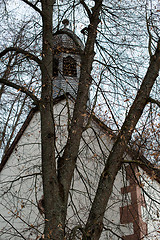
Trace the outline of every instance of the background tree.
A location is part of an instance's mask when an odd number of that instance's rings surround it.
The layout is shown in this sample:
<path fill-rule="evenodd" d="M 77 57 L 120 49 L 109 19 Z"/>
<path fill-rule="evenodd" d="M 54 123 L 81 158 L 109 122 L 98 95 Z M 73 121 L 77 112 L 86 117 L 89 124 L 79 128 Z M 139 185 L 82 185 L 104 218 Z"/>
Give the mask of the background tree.
<path fill-rule="evenodd" d="M 21 11 L 17 16 L 17 11 L 9 2 L 4 0 L 1 4 L 3 8 L 1 16 L 3 22 L 2 27 L 1 50 L 0 54 L 2 67 L 0 80 L 1 86 L 1 97 L 3 101 L 9 96 L 10 104 L 3 106 L 2 112 L 10 109 L 6 119 L 1 119 L 3 124 L 1 144 L 6 152 L 24 117 L 23 112 L 27 113 L 32 104 L 37 106 L 40 112 L 41 121 L 42 174 L 45 211 L 45 228 L 44 233 L 45 239 L 64 239 L 69 194 L 74 173 L 81 139 L 84 127 L 89 89 L 92 88 L 91 95 L 92 99 L 91 104 L 92 108 L 91 113 L 95 110 L 101 113 L 103 119 L 117 134 L 115 142 L 102 171 L 87 222 L 83 227 L 83 239 L 99 239 L 103 229 L 103 221 L 104 215 L 116 176 L 124 161 L 123 156 L 128 145 L 135 146 L 139 151 L 147 155 L 149 151 L 153 163 L 157 166 L 159 157 L 159 124 L 158 120 L 159 114 L 159 102 L 157 98 L 159 90 L 158 77 L 160 66 L 160 52 L 159 31 L 155 21 L 155 15 L 152 8 L 141 0 L 137 5 L 137 1 L 131 3 L 126 1 L 112 1 L 106 2 L 101 0 L 93 1 L 60 1 L 48 0 L 34 1 L 22 0 L 20 4 L 29 10 L 24 15 Z M 81 55 L 81 71 L 77 96 L 71 121 L 67 141 L 63 152 L 56 161 L 55 126 L 53 119 L 53 80 L 52 76 L 53 68 L 53 31 L 59 29 L 62 19 L 69 16 L 73 24 L 73 29 L 78 32 L 82 23 L 85 47 Z M 78 12 L 85 16 L 85 22 L 81 23 Z M 8 129 L 11 123 L 14 118 L 12 130 Z M 10 15 L 9 9 L 13 10 Z"/>

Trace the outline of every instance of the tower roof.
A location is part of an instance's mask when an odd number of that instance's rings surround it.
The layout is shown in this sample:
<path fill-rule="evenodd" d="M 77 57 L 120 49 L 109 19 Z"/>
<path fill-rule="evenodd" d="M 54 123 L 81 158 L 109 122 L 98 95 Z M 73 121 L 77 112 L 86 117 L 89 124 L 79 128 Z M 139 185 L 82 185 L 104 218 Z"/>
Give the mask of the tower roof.
<path fill-rule="evenodd" d="M 59 30 L 55 33 L 53 35 L 53 47 L 55 52 L 67 52 L 82 53 L 84 49 L 84 46 L 80 38 L 71 30 L 66 27 L 62 28 L 64 29 Z"/>

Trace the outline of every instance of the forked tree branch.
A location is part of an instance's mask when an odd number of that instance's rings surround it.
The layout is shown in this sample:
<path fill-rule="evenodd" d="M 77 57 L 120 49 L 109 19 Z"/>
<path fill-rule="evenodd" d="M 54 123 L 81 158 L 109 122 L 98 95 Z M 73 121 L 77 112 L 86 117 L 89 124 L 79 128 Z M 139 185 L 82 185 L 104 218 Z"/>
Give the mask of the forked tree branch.
<path fill-rule="evenodd" d="M 148 98 L 148 102 L 150 102 L 156 104 L 160 107 L 160 101 L 154 99 L 150 97 Z"/>
<path fill-rule="evenodd" d="M 34 104 L 38 106 L 39 104 L 39 99 L 30 91 L 25 87 L 19 85 L 11 82 L 6 79 L 2 78 L 0 78 L 0 83 L 4 84 L 5 85 L 13 88 L 16 89 L 21 92 L 26 94 L 28 96 L 33 100 Z"/>
<path fill-rule="evenodd" d="M 34 9 L 36 11 L 39 13 L 40 13 L 41 16 L 43 16 L 43 12 L 35 5 L 27 0 L 21 0 L 24 2 Z"/>

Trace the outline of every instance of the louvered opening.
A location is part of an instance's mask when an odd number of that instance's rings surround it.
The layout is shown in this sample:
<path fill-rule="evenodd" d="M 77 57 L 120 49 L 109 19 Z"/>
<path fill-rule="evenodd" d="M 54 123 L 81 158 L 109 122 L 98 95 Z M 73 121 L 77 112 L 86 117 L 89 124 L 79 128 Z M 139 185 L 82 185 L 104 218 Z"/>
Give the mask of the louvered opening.
<path fill-rule="evenodd" d="M 68 56 L 70 57 L 67 57 L 63 59 L 63 72 L 64 76 L 77 77 L 77 72 L 76 59 L 75 61 L 72 57 Z"/>

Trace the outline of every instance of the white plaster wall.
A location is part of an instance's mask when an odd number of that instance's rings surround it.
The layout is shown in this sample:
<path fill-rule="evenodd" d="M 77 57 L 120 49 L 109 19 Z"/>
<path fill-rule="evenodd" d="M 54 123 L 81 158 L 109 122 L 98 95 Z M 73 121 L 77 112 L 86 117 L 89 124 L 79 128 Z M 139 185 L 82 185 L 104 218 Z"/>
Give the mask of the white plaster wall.
<path fill-rule="evenodd" d="M 39 224 L 42 222 L 41 217 L 37 208 L 37 204 L 36 197 L 38 200 L 41 195 L 42 189 L 41 184 L 42 186 L 41 176 L 36 174 L 41 174 L 40 163 L 41 165 L 40 148 L 40 117 L 39 113 L 36 113 L 25 131 L 18 144 L 13 152 L 4 168 L 0 174 L 0 213 L 4 216 L 8 223 L 0 216 L 0 239 L 8 240 L 9 239 L 23 239 L 22 236 L 23 236 L 27 239 L 35 239 L 34 231 L 36 235 L 33 226 L 40 228 Z M 17 232 L 19 231 L 22 235 Z"/>

